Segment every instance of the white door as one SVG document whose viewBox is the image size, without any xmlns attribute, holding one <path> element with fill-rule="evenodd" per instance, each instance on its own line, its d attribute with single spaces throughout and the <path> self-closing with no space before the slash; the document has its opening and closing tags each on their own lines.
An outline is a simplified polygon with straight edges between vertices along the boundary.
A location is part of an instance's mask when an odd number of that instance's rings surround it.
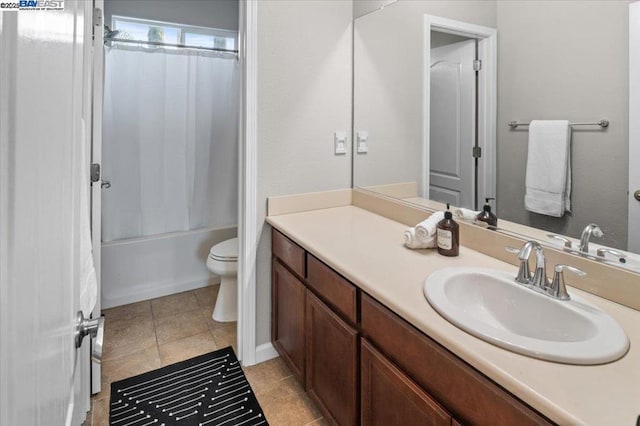
<svg viewBox="0 0 640 426">
<path fill-rule="evenodd" d="M 640 253 L 640 146 L 640 1 L 629 4 L 630 19 L 629 24 L 630 41 L 629 45 L 630 63 L 630 100 L 629 123 L 629 189 L 628 224 L 628 241 L 629 251 Z"/>
<path fill-rule="evenodd" d="M 461 207 L 473 208 L 474 198 L 474 160 L 472 156 L 472 149 L 475 143 L 475 112 L 476 80 L 473 65 L 476 53 L 475 40 L 466 40 L 448 45 L 431 49 L 430 82 L 430 110 L 429 155 L 430 169 L 428 198 Z"/>
<path fill-rule="evenodd" d="M 91 78 L 89 82 L 92 88 L 91 98 L 92 112 L 91 141 L 91 163 L 102 167 L 102 124 L 103 102 L 104 68 L 103 26 L 94 27 L 94 37 L 90 61 L 94 73 L 88 73 Z M 98 287 L 96 304 L 93 311 L 93 317 L 97 319 L 101 314 L 101 202 L 102 180 L 99 179 L 91 184 L 91 223 L 92 247 Z M 101 368 L 99 363 L 93 361 L 91 367 L 91 393 L 98 393 L 101 389 Z M 100 15 L 100 19 L 96 19 L 97 24 L 103 20 L 104 0 L 94 0 L 94 8 Z"/>
<path fill-rule="evenodd" d="M 86 35 L 84 25 L 92 10 L 81 0 L 65 0 L 63 11 L 4 11 L 0 16 L 0 323 L 0 425 L 49 425 L 80 424 L 84 419 L 89 403 L 88 369 L 89 359 L 86 341 L 81 350 L 76 351 L 74 341 L 76 314 L 80 307 L 80 272 L 79 249 L 80 197 L 83 191 L 88 191 L 88 184 L 81 179 L 85 138 L 83 122 L 84 72 L 83 56 Z"/>
</svg>

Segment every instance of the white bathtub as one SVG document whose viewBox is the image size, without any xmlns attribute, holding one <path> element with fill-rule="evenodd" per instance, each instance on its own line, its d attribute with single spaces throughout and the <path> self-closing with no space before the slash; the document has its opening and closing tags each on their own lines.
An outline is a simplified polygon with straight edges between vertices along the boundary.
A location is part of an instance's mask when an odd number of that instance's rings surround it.
<svg viewBox="0 0 640 426">
<path fill-rule="evenodd" d="M 189 231 L 172 233 L 154 236 L 106 242 L 102 244 L 101 269 L 101 304 L 103 309 L 163 296 L 202 287 L 219 282 L 219 278 L 212 275 L 206 267 L 206 262 L 211 246 L 217 243 L 237 236 L 237 228 L 234 226 L 225 228 L 205 228 Z"/>
</svg>

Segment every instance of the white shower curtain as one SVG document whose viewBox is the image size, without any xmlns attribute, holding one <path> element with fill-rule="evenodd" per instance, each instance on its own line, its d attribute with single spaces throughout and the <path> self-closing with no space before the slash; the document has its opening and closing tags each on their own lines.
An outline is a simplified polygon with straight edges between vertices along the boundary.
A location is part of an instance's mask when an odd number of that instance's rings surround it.
<svg viewBox="0 0 640 426">
<path fill-rule="evenodd" d="M 229 226 L 237 223 L 238 105 L 238 66 L 235 57 L 200 51 L 155 49 L 115 45 L 106 52 L 103 139 L 103 179 L 111 181 L 111 188 L 103 190 L 102 221 L 103 240 L 107 241 L 195 229 L 207 226 Z"/>
</svg>

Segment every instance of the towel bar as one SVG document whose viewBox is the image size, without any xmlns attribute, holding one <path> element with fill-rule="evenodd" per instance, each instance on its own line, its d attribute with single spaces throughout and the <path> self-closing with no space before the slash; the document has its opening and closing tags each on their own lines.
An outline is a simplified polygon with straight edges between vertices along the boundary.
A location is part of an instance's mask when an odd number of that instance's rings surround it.
<svg viewBox="0 0 640 426">
<path fill-rule="evenodd" d="M 596 122 L 582 123 L 570 123 L 570 126 L 583 125 L 596 125 L 601 127 L 604 128 L 608 127 L 610 123 L 608 119 L 603 119 Z M 520 123 L 516 121 L 510 121 L 507 125 L 513 129 L 518 127 L 519 126 L 527 126 L 531 123 Z"/>
</svg>

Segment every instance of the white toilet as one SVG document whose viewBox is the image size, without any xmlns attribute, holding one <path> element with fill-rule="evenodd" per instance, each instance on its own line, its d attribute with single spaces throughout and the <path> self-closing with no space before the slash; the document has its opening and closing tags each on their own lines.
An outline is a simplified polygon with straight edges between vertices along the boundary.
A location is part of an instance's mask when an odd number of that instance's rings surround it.
<svg viewBox="0 0 640 426">
<path fill-rule="evenodd" d="M 217 244 L 212 247 L 207 262 L 207 267 L 213 273 L 221 277 L 221 282 L 220 287 L 212 317 L 215 321 L 222 322 L 229 322 L 237 320 L 237 270 L 238 248 L 238 241 L 236 237 Z"/>
</svg>

